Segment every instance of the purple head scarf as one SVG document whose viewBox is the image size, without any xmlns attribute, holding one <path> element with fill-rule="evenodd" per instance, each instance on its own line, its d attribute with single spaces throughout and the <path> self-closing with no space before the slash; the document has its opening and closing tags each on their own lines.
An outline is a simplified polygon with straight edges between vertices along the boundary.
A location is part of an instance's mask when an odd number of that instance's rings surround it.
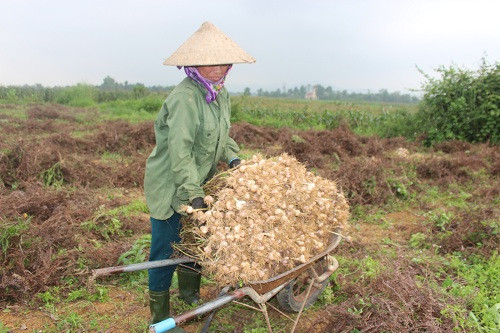
<svg viewBox="0 0 500 333">
<path fill-rule="evenodd" d="M 223 87 L 225 79 L 228 73 L 232 66 L 230 63 L 226 72 L 223 77 L 219 80 L 215 82 L 207 79 L 202 76 L 198 71 L 196 67 L 188 66 L 184 66 L 184 70 L 188 77 L 189 77 L 207 89 L 207 93 L 205 98 L 207 103 L 209 104 L 215 100 L 218 94 Z"/>
</svg>

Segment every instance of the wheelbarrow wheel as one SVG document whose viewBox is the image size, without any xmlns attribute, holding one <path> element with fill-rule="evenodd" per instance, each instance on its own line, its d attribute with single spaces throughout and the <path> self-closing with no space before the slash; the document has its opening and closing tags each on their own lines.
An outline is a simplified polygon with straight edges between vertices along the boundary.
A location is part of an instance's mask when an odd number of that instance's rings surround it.
<svg viewBox="0 0 500 333">
<path fill-rule="evenodd" d="M 277 301 L 282 309 L 287 312 L 299 312 L 303 304 L 309 288 L 309 283 L 308 281 L 310 277 L 307 271 L 306 271 L 294 279 L 279 292 L 276 296 Z M 312 286 L 304 306 L 306 308 L 313 304 L 319 297 L 322 292 L 326 287 L 328 285 L 329 279 L 327 279 L 318 286 Z M 326 259 L 319 260 L 315 263 L 314 267 L 319 276 L 327 270 L 328 265 Z"/>
</svg>

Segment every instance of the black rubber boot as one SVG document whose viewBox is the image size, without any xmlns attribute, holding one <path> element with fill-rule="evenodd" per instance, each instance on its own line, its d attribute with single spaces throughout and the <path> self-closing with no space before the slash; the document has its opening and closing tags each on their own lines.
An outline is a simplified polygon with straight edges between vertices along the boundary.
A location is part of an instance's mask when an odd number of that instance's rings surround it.
<svg viewBox="0 0 500 333">
<path fill-rule="evenodd" d="M 157 292 L 153 291 L 149 291 L 150 298 L 149 302 L 151 314 L 151 319 L 150 324 L 155 324 L 164 320 L 170 317 L 169 290 Z M 168 331 L 175 333 L 186 333 L 181 327 L 176 327 Z"/>
<path fill-rule="evenodd" d="M 169 290 L 165 291 L 161 291 L 159 292 L 151 291 L 149 293 L 150 296 L 149 303 L 151 315 L 151 319 L 150 324 L 154 324 L 159 322 L 165 319 L 169 318 Z"/>
<path fill-rule="evenodd" d="M 178 266 L 177 271 L 178 282 L 179 290 L 179 295 L 181 299 L 185 302 L 190 305 L 199 303 L 200 298 L 200 294 L 201 274 L 191 269 L 180 266 Z"/>
</svg>

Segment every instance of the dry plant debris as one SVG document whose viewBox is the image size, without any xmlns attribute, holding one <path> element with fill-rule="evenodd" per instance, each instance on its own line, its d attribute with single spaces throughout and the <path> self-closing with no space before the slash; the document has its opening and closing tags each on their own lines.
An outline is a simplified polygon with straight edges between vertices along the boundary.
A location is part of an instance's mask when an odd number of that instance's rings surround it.
<svg viewBox="0 0 500 333">
<path fill-rule="evenodd" d="M 185 207 L 186 212 L 191 213 L 182 233 L 183 242 L 175 247 L 179 250 L 195 258 L 202 265 L 205 272 L 221 285 L 245 284 L 249 282 L 266 280 L 306 262 L 316 255 L 324 251 L 334 230 L 346 227 L 349 214 L 349 207 L 345 198 L 334 181 L 317 176 L 306 170 L 305 166 L 289 155 L 283 154 L 273 158 L 266 159 L 259 155 L 255 155 L 249 160 L 243 161 L 239 167 L 216 176 L 204 186 L 206 196 L 205 201 L 209 206 L 207 210 L 194 210 L 189 206 Z"/>
</svg>

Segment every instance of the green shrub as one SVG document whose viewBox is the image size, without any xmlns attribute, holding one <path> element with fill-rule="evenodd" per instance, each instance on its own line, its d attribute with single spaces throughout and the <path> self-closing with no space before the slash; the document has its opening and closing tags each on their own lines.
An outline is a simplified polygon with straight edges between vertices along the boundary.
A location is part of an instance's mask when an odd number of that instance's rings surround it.
<svg viewBox="0 0 500 333">
<path fill-rule="evenodd" d="M 118 259 L 118 264 L 127 265 L 148 261 L 147 260 L 149 254 L 149 250 L 151 243 L 151 234 L 146 234 L 137 239 L 129 250 L 120 255 Z M 147 280 L 148 274 L 147 270 L 142 270 L 130 273 L 122 275 L 122 281 L 130 286 L 141 286 L 146 284 Z"/>
<path fill-rule="evenodd" d="M 123 229 L 123 223 L 121 219 L 122 217 L 119 210 L 107 210 L 105 205 L 101 205 L 97 210 L 94 215 L 90 220 L 81 223 L 80 227 L 85 230 L 93 232 L 101 236 L 105 241 L 110 241 L 112 237 L 120 237 L 125 235 L 125 231 Z"/>
<path fill-rule="evenodd" d="M 63 176 L 62 169 L 60 162 L 58 162 L 48 169 L 42 172 L 40 176 L 41 176 L 44 186 L 48 187 L 52 186 L 55 188 L 60 188 L 63 184 L 64 180 Z"/>
<path fill-rule="evenodd" d="M 57 103 L 77 107 L 87 107 L 96 105 L 97 95 L 98 90 L 93 86 L 85 84 L 77 84 L 79 85 L 64 88 L 57 94 L 56 101 Z"/>
<path fill-rule="evenodd" d="M 438 230 L 442 231 L 446 231 L 446 230 L 451 222 L 453 215 L 452 213 L 441 211 L 437 212 L 430 212 L 428 216 L 431 222 Z"/>
<path fill-rule="evenodd" d="M 410 246 L 413 248 L 418 249 L 427 248 L 430 246 L 425 242 L 427 241 L 427 237 L 425 234 L 418 232 L 419 233 L 412 234 L 410 239 L 409 242 Z"/>
<path fill-rule="evenodd" d="M 452 66 L 448 68 L 440 67 L 435 71 L 441 75 L 441 79 L 434 79 L 421 71 L 428 81 L 423 87 L 424 95 L 418 114 L 418 118 L 422 128 L 427 134 L 426 144 L 431 145 L 436 142 L 454 139 L 471 142 L 489 142 L 498 143 L 500 139 L 499 127 L 500 129 L 500 62 L 490 66 L 484 58 L 478 71 L 473 71 Z"/>
<path fill-rule="evenodd" d="M 143 262 L 147 260 L 148 255 L 147 251 L 151 244 L 151 234 L 147 234 L 143 235 L 135 241 L 131 249 L 120 255 L 118 262 L 120 264 L 126 265 Z"/>
<path fill-rule="evenodd" d="M 37 298 L 38 297 L 40 301 L 47 305 L 47 304 L 56 303 L 60 301 L 60 288 L 56 286 L 50 288 L 46 291 L 42 293 L 37 294 Z"/>
<path fill-rule="evenodd" d="M 150 113 L 154 113 L 154 114 L 158 113 L 160 109 L 162 106 L 164 99 L 162 96 L 153 95 L 149 95 L 138 99 L 139 103 L 138 104 L 138 110 L 143 110 Z"/>
<path fill-rule="evenodd" d="M 151 93 L 142 98 L 119 99 L 100 103 L 99 108 L 107 117 L 114 118 L 125 119 L 131 122 L 149 120 L 154 120 L 162 105 L 165 99 L 164 94 L 156 93 Z"/>
</svg>

